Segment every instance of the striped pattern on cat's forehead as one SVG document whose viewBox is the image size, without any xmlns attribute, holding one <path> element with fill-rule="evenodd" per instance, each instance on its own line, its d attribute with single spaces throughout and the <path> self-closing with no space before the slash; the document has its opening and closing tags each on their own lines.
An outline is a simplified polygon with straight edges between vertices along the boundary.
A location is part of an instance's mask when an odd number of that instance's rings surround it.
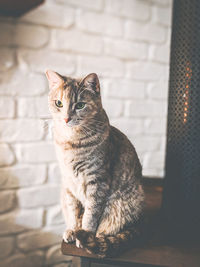
<svg viewBox="0 0 200 267">
<path fill-rule="evenodd" d="M 78 97 L 79 94 L 80 96 L 80 92 L 83 91 L 84 87 L 84 84 L 83 84 L 81 79 L 75 79 L 68 77 L 63 77 L 64 81 L 63 90 L 65 91 L 65 95 L 67 99 L 73 102 L 76 102 Z"/>
<path fill-rule="evenodd" d="M 95 95 L 91 94 L 91 90 L 84 90 L 87 89 L 87 85 L 86 87 L 82 79 L 76 79 L 68 77 L 63 77 L 64 82 L 63 86 L 63 90 L 66 100 L 67 100 L 71 103 L 74 103 L 81 100 L 82 99 L 87 99 L 87 100 L 91 99 L 91 95 L 93 99 L 93 96 Z M 85 91 L 90 92 L 89 95 L 81 94 L 84 92 L 87 92 Z M 88 97 L 89 96 L 89 99 Z"/>
<path fill-rule="evenodd" d="M 72 90 L 77 91 L 80 85 L 80 80 L 71 78 L 69 77 L 63 77 L 64 83 L 63 88 L 64 90 L 69 89 L 71 88 Z"/>
</svg>

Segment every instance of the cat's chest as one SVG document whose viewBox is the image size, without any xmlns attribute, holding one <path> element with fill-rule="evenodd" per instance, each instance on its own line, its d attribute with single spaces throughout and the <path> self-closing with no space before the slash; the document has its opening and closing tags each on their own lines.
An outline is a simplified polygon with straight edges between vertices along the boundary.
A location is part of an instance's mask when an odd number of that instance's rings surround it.
<svg viewBox="0 0 200 267">
<path fill-rule="evenodd" d="M 62 186 L 69 189 L 76 198 L 84 205 L 86 199 L 85 192 L 86 177 L 84 176 L 82 172 L 77 172 L 77 166 L 79 166 L 80 159 L 75 154 L 70 151 L 63 151 L 58 148 L 57 150 L 57 154 L 61 171 L 62 177 Z"/>
</svg>

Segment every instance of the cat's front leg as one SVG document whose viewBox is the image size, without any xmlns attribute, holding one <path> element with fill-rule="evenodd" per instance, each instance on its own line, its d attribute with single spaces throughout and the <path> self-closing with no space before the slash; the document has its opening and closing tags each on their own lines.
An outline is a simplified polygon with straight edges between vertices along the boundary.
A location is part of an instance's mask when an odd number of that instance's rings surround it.
<svg viewBox="0 0 200 267">
<path fill-rule="evenodd" d="M 108 179 L 105 179 L 97 178 L 88 183 L 86 189 L 86 199 L 85 208 L 82 221 L 82 229 L 86 231 L 95 232 L 97 228 L 99 221 L 101 215 L 107 198 L 110 186 L 109 187 Z"/>
<path fill-rule="evenodd" d="M 75 231 L 81 227 L 81 204 L 72 194 L 68 189 L 64 188 L 63 190 L 62 188 L 61 200 L 61 204 L 64 217 L 65 218 L 66 228 L 65 232 L 63 234 L 63 238 L 66 243 L 74 242 L 75 240 Z"/>
</svg>

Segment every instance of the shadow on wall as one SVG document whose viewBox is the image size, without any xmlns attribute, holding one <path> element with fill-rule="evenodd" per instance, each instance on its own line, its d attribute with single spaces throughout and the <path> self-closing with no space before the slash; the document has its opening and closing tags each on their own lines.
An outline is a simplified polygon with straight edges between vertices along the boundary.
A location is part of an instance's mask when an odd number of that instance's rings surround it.
<svg viewBox="0 0 200 267">
<path fill-rule="evenodd" d="M 48 137 L 41 119 L 49 117 L 47 105 L 47 84 L 44 75 L 37 72 L 31 72 L 21 64 L 21 66 L 16 56 L 16 43 L 12 43 L 10 39 L 16 30 L 15 21 L 8 20 L 9 23 L 1 22 L 0 33 L 0 106 L 0 214 L 0 267 L 23 267 L 55 266 L 59 267 L 64 266 L 79 266 L 79 260 L 73 257 L 61 255 L 60 246 L 62 238 L 62 233 L 65 227 L 63 219 L 61 214 L 59 202 L 60 186 L 60 174 L 56 162 L 54 148 L 51 139 Z"/>
</svg>

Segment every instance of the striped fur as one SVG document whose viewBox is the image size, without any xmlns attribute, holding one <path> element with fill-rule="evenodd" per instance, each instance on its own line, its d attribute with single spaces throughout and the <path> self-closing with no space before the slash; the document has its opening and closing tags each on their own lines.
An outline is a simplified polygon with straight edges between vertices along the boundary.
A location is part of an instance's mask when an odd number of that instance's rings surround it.
<svg viewBox="0 0 200 267">
<path fill-rule="evenodd" d="M 102 106 L 101 100 L 99 80 L 96 74 L 91 74 L 82 80 L 75 79 L 64 77 L 56 73 L 49 71 L 47 75 L 50 87 L 49 98 L 49 108 L 53 118 L 54 126 L 54 138 L 57 155 L 62 175 L 62 191 L 61 202 L 66 224 L 66 230 L 63 236 L 65 242 L 72 242 L 76 241 L 77 246 L 83 246 L 89 251 L 102 256 L 107 256 L 112 254 L 119 249 L 121 243 L 126 243 L 130 240 L 139 232 L 138 227 L 138 223 L 142 218 L 144 203 L 144 197 L 141 182 L 141 166 L 136 152 L 133 146 L 126 136 L 117 129 L 111 126 L 107 116 Z M 78 102 L 85 103 L 84 109 L 77 110 L 76 106 Z M 60 100 L 63 104 L 63 108 L 58 108 L 55 104 L 55 100 Z M 71 118 L 66 125 L 65 118 Z"/>
</svg>

